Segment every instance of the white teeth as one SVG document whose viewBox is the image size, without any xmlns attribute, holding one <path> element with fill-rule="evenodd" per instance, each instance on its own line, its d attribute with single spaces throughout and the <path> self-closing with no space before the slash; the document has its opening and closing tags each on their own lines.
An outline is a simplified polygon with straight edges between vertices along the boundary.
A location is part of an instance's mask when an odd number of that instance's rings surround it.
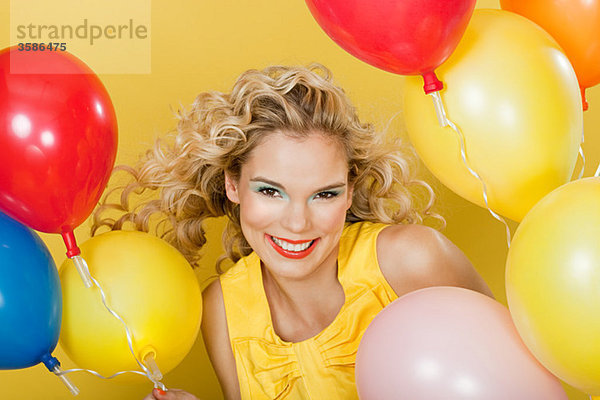
<svg viewBox="0 0 600 400">
<path fill-rule="evenodd" d="M 272 239 L 277 245 L 285 250 L 290 251 L 298 252 L 306 250 L 313 242 L 313 241 L 306 242 L 301 244 L 292 244 L 285 241 L 272 236 L 271 237 Z"/>
</svg>

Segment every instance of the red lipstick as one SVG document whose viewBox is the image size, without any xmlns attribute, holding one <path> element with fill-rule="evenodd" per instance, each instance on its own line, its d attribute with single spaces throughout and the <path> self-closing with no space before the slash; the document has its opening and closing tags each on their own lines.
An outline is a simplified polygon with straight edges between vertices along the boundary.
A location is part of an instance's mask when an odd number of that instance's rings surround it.
<svg viewBox="0 0 600 400">
<path fill-rule="evenodd" d="M 304 250 L 300 251 L 294 251 L 286 250 L 281 247 L 273 241 L 271 235 L 266 234 L 267 240 L 276 251 L 281 255 L 287 258 L 294 259 L 301 259 L 307 256 L 312 252 L 316 245 L 319 240 L 318 238 L 313 240 L 310 246 Z M 301 244 L 311 242 L 311 240 L 291 240 L 276 238 L 291 244 Z"/>
</svg>

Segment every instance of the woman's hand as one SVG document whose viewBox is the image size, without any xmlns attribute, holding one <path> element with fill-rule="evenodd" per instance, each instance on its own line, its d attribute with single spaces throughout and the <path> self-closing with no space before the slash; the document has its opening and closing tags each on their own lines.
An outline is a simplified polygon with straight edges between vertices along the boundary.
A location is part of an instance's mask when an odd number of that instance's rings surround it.
<svg viewBox="0 0 600 400">
<path fill-rule="evenodd" d="M 158 388 L 154 388 L 151 394 L 150 394 L 142 400 L 199 400 L 196 396 L 182 390 L 176 389 L 171 389 L 165 392 Z"/>
</svg>

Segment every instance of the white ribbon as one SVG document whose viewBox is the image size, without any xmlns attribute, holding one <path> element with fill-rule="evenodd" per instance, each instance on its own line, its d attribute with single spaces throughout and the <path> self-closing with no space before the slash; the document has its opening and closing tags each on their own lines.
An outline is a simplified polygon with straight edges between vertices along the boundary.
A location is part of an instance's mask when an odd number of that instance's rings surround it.
<svg viewBox="0 0 600 400">
<path fill-rule="evenodd" d="M 441 127 L 449 126 L 454 130 L 458 137 L 460 145 L 460 152 L 462 160 L 465 166 L 472 175 L 479 180 L 482 186 L 483 198 L 487 209 L 493 217 L 504 224 L 506 231 L 507 245 L 510 249 L 511 237 L 510 228 L 504 219 L 490 208 L 488 200 L 487 188 L 485 183 L 481 176 L 471 167 L 467 159 L 465 139 L 463 134 L 460 130 L 447 116 L 445 110 L 439 91 L 431 93 L 436 111 L 437 118 Z"/>
<path fill-rule="evenodd" d="M 159 388 L 165 391 L 167 390 L 166 386 L 159 380 L 155 378 L 151 372 L 138 358 L 133 348 L 133 340 L 131 331 L 126 323 L 114 310 L 110 308 L 107 302 L 105 293 L 98 281 L 89 273 L 89 269 L 85 260 L 81 258 L 90 279 L 95 285 L 99 289 L 104 307 L 108 310 L 110 314 L 120 321 L 124 328 L 126 333 L 129 349 L 137 363 L 143 371 L 120 371 L 108 377 L 106 377 L 95 371 L 87 369 L 80 368 L 65 370 L 66 371 L 55 372 L 55 374 L 59 376 L 74 372 L 84 371 L 103 379 L 111 379 L 117 376 L 127 373 L 132 373 L 145 376 L 153 383 L 155 388 Z"/>
</svg>

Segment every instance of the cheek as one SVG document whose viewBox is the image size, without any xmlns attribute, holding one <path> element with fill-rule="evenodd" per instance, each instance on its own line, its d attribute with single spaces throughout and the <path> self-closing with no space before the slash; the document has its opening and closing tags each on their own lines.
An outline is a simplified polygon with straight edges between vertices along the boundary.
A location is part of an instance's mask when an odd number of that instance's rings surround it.
<svg viewBox="0 0 600 400">
<path fill-rule="evenodd" d="M 244 230 L 249 229 L 260 229 L 266 227 L 271 224 L 274 220 L 278 218 L 277 213 L 277 208 L 267 202 L 258 200 L 253 196 L 245 196 L 240 205 L 240 215 L 242 227 Z M 245 236 L 251 233 L 249 232 L 244 232 Z"/>
<path fill-rule="evenodd" d="M 329 232 L 341 230 L 345 222 L 346 216 L 346 204 L 343 202 L 339 202 L 339 204 L 332 205 L 331 207 L 324 207 L 320 208 L 315 212 L 314 217 L 315 224 L 321 228 L 321 230 Z"/>
</svg>

